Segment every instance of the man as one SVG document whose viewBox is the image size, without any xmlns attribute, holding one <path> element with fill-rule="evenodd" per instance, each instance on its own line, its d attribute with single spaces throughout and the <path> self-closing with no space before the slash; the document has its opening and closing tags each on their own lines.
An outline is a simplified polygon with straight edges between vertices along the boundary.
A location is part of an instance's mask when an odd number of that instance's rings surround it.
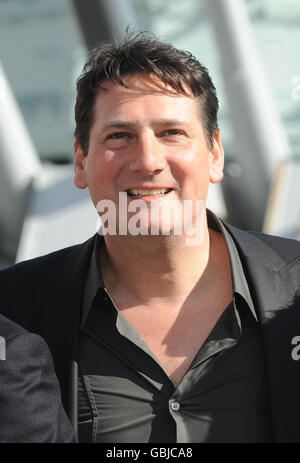
<svg viewBox="0 0 300 463">
<path fill-rule="evenodd" d="M 0 443 L 67 443 L 76 442 L 71 425 L 62 406 L 59 385 L 54 372 L 53 363 L 49 350 L 45 343 L 38 335 L 29 333 L 15 323 L 0 315 Z"/>
<path fill-rule="evenodd" d="M 12 318 L 45 338 L 51 349 L 62 390 L 64 404 L 75 426 L 79 422 L 78 433 L 80 442 L 246 442 L 299 441 L 299 365 L 293 352 L 299 331 L 300 242 L 238 230 L 222 221 L 204 208 L 209 184 L 222 180 L 224 155 L 217 123 L 218 100 L 207 70 L 190 54 L 142 34 L 128 36 L 120 45 L 106 44 L 93 49 L 77 85 L 75 144 L 75 183 L 78 188 L 88 188 L 93 202 L 102 217 L 104 237 L 98 234 L 86 242 L 13 267 L 0 273 L 0 283 L 9 302 L 6 311 Z M 21 289 L 19 294 L 11 294 L 12 282 Z M 114 217 L 106 213 L 113 204 Z M 185 205 L 191 205 L 190 214 L 185 214 Z"/>
</svg>

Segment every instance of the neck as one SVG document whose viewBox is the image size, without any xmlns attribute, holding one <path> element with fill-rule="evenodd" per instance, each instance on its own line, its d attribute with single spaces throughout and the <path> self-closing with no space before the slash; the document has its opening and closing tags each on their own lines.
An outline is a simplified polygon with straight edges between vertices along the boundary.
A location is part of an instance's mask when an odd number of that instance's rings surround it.
<svg viewBox="0 0 300 463">
<path fill-rule="evenodd" d="M 209 230 L 205 222 L 203 239 L 200 245 L 194 246 L 186 246 L 186 236 L 105 236 L 105 242 L 106 246 L 102 248 L 100 257 L 103 279 L 106 287 L 111 294 L 123 294 L 133 302 L 142 304 L 169 303 L 182 301 L 194 294 L 204 293 L 211 288 L 215 281 L 217 265 L 214 257 L 216 253 L 212 252 L 218 243 L 217 233 Z"/>
</svg>

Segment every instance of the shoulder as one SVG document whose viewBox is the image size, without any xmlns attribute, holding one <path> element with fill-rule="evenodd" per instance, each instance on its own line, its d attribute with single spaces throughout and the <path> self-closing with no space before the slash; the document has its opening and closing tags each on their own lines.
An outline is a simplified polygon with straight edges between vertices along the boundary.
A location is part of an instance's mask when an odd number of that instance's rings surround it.
<svg viewBox="0 0 300 463">
<path fill-rule="evenodd" d="M 280 269 L 291 263 L 300 264 L 300 241 L 253 231 L 245 231 L 231 225 L 222 220 L 224 225 L 233 237 L 242 254 L 249 258 L 256 259 L 267 265 L 268 261 L 272 265 L 274 265 Z"/>
<path fill-rule="evenodd" d="M 64 248 L 42 256 L 26 260 L 0 270 L 0 280 L 15 276 L 23 274 L 25 275 L 29 272 L 27 271 L 34 272 L 37 274 L 44 268 L 56 263 L 62 260 L 71 253 L 77 250 L 80 245 L 77 245 L 65 248 Z"/>
<path fill-rule="evenodd" d="M 43 325 L 42 335 L 46 337 L 47 326 L 50 320 L 60 321 L 63 307 L 67 309 L 63 314 L 72 314 L 63 301 L 64 290 L 67 294 L 82 287 L 82 282 L 84 281 L 96 235 L 83 243 L 59 250 L 43 256 L 21 262 L 0 271 L 0 286 L 1 302 L 0 313 L 31 331 L 40 333 Z"/>
<path fill-rule="evenodd" d="M 16 323 L 11 320 L 0 314 L 0 336 L 2 336 L 2 338 L 8 339 L 14 336 L 24 334 L 26 333 L 26 330 Z"/>
<path fill-rule="evenodd" d="M 249 232 L 245 232 L 258 239 L 266 243 L 266 244 L 279 251 L 282 250 L 283 252 L 290 249 L 295 250 L 300 256 L 300 241 L 293 239 L 278 236 L 274 235 L 265 234 L 260 232 L 248 231 Z"/>
<path fill-rule="evenodd" d="M 0 333 L 1 341 L 0 374 L 1 378 L 0 389 L 0 411 L 2 423 L 0 429 L 0 442 L 75 442 L 73 432 L 62 405 L 59 384 L 54 370 L 53 361 L 47 344 L 40 336 L 29 332 L 10 320 L 0 315 Z"/>
<path fill-rule="evenodd" d="M 2 349 L 5 345 L 6 360 L 8 360 L 16 365 L 20 362 L 20 367 L 26 366 L 33 361 L 37 368 L 42 365 L 48 365 L 51 369 L 53 366 L 53 361 L 48 346 L 42 337 L 37 334 L 31 333 L 18 324 L 6 317 L 0 314 L 0 335 L 2 342 Z M 10 366 L 6 362 L 5 366 Z"/>
<path fill-rule="evenodd" d="M 0 282 L 1 288 L 7 288 L 12 289 L 18 285 L 22 287 L 26 286 L 30 282 L 38 281 L 41 279 L 47 279 L 49 274 L 50 278 L 53 276 L 57 279 L 65 277 L 68 271 L 71 277 L 76 272 L 89 256 L 95 239 L 95 235 L 83 243 L 64 248 L 42 256 L 20 262 L 4 269 L 0 270 Z"/>
</svg>

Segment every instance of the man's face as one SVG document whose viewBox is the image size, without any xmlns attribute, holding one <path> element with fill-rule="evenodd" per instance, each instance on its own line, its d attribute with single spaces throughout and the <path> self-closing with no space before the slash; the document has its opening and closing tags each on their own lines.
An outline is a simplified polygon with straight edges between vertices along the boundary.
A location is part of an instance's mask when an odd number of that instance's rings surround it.
<svg viewBox="0 0 300 463">
<path fill-rule="evenodd" d="M 177 200 L 183 205 L 185 200 L 206 200 L 209 183 L 219 182 L 223 176 L 223 151 L 219 134 L 216 135 L 212 150 L 208 147 L 199 113 L 199 108 L 193 94 L 182 95 L 151 76 L 136 75 L 125 77 L 124 81 L 128 88 L 106 81 L 101 84 L 108 90 L 97 93 L 94 108 L 94 120 L 90 132 L 88 155 L 84 155 L 76 140 L 74 144 L 75 158 L 75 184 L 79 189 L 88 187 L 95 207 L 104 199 L 112 200 L 119 211 L 119 192 L 126 192 L 127 205 L 139 199 L 143 199 L 149 206 L 151 202 L 167 208 L 170 201 Z"/>
</svg>

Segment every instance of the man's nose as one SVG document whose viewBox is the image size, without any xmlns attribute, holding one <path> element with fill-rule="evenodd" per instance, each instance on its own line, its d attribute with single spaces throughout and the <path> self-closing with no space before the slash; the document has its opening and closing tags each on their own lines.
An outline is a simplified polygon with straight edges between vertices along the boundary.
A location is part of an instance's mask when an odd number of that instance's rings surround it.
<svg viewBox="0 0 300 463">
<path fill-rule="evenodd" d="M 134 156 L 130 163 L 130 170 L 141 173 L 145 175 L 151 175 L 158 174 L 166 168 L 166 160 L 164 150 L 158 140 L 153 133 L 147 133 L 140 137 L 139 142 L 135 145 Z"/>
</svg>

